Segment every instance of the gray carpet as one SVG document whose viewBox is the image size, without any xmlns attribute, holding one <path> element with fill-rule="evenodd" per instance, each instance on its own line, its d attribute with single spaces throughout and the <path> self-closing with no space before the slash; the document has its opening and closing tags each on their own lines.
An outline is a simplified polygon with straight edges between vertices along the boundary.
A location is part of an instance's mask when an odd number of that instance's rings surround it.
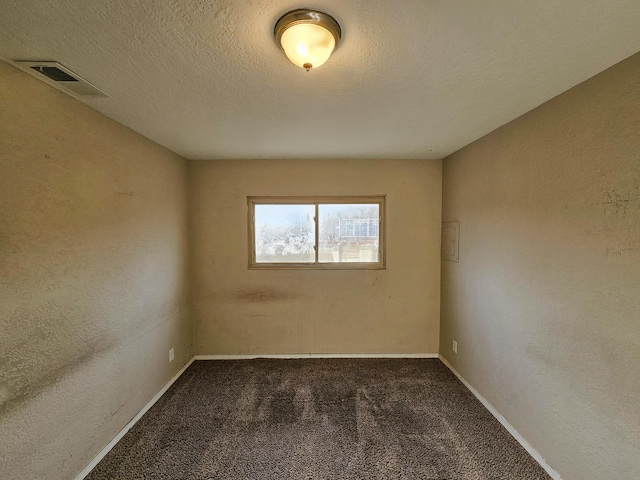
<svg viewBox="0 0 640 480">
<path fill-rule="evenodd" d="M 437 480 L 550 479 L 545 472 L 438 359 L 315 359 L 293 360 L 260 359 L 241 361 L 196 361 L 96 467 L 86 479 L 214 479 L 218 480 L 353 479 L 422 479 Z"/>
</svg>

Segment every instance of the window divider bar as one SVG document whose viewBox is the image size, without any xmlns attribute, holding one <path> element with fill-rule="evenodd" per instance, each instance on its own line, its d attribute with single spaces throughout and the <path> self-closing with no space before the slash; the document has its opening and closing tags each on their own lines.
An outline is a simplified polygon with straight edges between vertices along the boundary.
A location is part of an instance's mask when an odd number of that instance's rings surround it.
<svg viewBox="0 0 640 480">
<path fill-rule="evenodd" d="M 317 201 L 315 204 L 315 256 L 315 260 L 314 264 L 317 265 L 319 262 L 319 205 Z"/>
</svg>

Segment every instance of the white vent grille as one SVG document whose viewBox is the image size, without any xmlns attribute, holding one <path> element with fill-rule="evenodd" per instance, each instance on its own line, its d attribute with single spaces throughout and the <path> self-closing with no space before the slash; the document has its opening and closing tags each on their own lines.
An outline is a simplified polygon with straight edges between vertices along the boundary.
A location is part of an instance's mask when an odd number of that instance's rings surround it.
<svg viewBox="0 0 640 480">
<path fill-rule="evenodd" d="M 13 62 L 17 67 L 26 72 L 47 83 L 75 96 L 91 96 L 108 97 L 107 94 L 69 69 L 54 61 L 27 61 L 17 60 Z"/>
</svg>

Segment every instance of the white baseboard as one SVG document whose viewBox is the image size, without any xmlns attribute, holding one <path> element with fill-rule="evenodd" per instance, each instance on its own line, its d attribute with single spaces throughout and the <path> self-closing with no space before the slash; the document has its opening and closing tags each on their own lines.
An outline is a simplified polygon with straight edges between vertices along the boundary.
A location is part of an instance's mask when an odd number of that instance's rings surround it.
<svg viewBox="0 0 640 480">
<path fill-rule="evenodd" d="M 491 403 L 485 398 L 473 387 L 469 383 L 441 354 L 439 358 L 470 391 L 508 431 L 520 444 L 554 480 L 563 480 L 559 473 L 552 468 L 535 448 L 508 422 L 505 417 L 501 415 Z"/>
<path fill-rule="evenodd" d="M 318 359 L 327 358 L 439 358 L 438 353 L 392 354 L 310 354 L 266 354 L 262 355 L 258 354 L 246 355 L 196 355 L 194 360 L 228 360 L 251 359 L 265 358 L 276 359 L 299 359 L 314 358 Z"/>
<path fill-rule="evenodd" d="M 75 480 L 83 480 L 122 438 L 135 424 L 163 395 L 170 387 L 184 372 L 193 362 L 196 358 L 191 358 L 180 371 L 173 376 L 164 386 L 137 414 L 93 459 L 75 478 Z"/>
</svg>

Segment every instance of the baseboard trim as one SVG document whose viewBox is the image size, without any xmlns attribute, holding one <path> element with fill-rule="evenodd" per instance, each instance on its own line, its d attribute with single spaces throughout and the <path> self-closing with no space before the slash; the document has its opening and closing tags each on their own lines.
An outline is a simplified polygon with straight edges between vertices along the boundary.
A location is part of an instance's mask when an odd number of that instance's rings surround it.
<svg viewBox="0 0 640 480">
<path fill-rule="evenodd" d="M 138 413 L 132 420 L 125 425 L 122 429 L 91 461 L 75 478 L 75 480 L 83 480 L 122 438 L 137 422 L 162 396 L 171 386 L 184 372 L 194 361 L 195 357 L 189 360 L 182 369 L 171 378 L 162 388 Z"/>
<path fill-rule="evenodd" d="M 508 422 L 504 416 L 500 414 L 494 406 L 473 387 L 469 383 L 441 354 L 437 356 L 442 362 L 488 410 L 507 430 L 520 444 L 549 475 L 554 480 L 563 480 L 559 473 L 552 468 L 546 461 L 542 455 Z"/>
<path fill-rule="evenodd" d="M 437 353 L 394 354 L 310 354 L 272 354 L 238 355 L 196 355 L 194 360 L 230 360 L 253 359 L 263 358 L 276 359 L 297 359 L 314 358 L 318 359 L 327 358 L 440 358 Z"/>
</svg>

